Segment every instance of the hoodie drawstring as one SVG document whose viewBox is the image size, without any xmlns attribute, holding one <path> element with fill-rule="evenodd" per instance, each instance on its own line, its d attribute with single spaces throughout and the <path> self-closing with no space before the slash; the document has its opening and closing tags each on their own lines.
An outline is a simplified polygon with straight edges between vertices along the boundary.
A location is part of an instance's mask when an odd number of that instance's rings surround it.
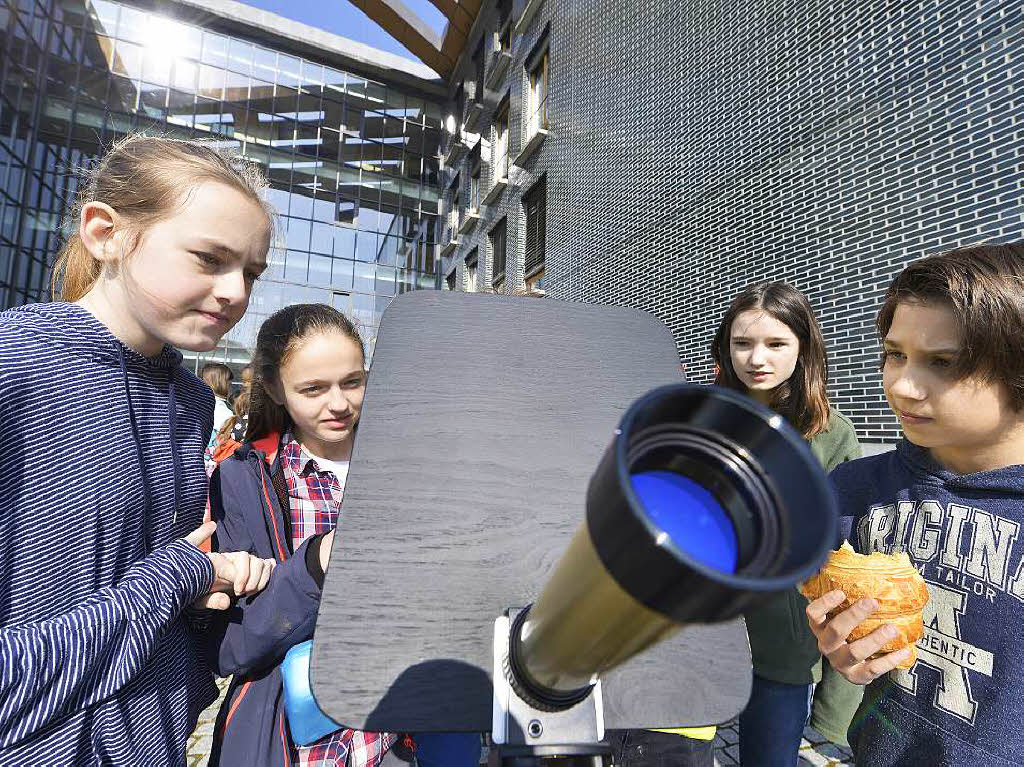
<svg viewBox="0 0 1024 767">
<path fill-rule="evenodd" d="M 126 364 L 122 346 L 117 343 L 117 351 L 128 408 L 132 434 L 142 479 L 145 508 L 143 512 L 144 544 L 145 555 L 152 551 L 151 520 L 152 507 L 149 481 L 146 472 L 143 450 L 140 437 L 138 433 L 137 423 L 132 402 Z"/>
<path fill-rule="evenodd" d="M 173 474 L 173 499 L 174 505 L 172 523 L 176 524 L 179 505 L 179 490 L 182 483 L 182 470 L 180 464 L 178 451 L 175 446 L 176 436 L 176 414 L 177 408 L 175 392 L 175 369 L 173 366 L 169 372 L 169 425 L 172 454 Z"/>
</svg>

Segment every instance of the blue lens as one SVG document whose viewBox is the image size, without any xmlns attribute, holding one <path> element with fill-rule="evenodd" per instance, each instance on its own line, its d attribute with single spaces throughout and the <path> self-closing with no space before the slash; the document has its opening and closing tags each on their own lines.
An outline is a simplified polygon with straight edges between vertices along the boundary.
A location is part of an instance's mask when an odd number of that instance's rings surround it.
<svg viewBox="0 0 1024 767">
<path fill-rule="evenodd" d="M 734 573 L 737 565 L 737 538 L 731 519 L 717 499 L 702 486 L 684 476 L 668 470 L 651 470 L 631 474 L 633 488 L 648 517 L 665 532 L 677 547 L 695 559 L 709 566 L 728 573 Z"/>
</svg>

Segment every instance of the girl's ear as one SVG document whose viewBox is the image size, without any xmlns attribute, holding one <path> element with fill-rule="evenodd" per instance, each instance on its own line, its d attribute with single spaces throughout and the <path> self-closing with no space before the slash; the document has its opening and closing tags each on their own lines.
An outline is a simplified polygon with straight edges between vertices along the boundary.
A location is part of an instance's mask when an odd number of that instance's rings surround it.
<svg viewBox="0 0 1024 767">
<path fill-rule="evenodd" d="M 85 204 L 82 209 L 80 219 L 79 236 L 88 253 L 96 260 L 104 264 L 115 264 L 122 255 L 122 234 L 117 230 L 118 214 L 107 204 L 94 201 Z"/>
<path fill-rule="evenodd" d="M 279 380 L 271 381 L 263 381 L 263 385 L 265 390 L 272 401 L 279 406 L 284 407 L 285 403 L 285 399 L 282 387 Z"/>
</svg>

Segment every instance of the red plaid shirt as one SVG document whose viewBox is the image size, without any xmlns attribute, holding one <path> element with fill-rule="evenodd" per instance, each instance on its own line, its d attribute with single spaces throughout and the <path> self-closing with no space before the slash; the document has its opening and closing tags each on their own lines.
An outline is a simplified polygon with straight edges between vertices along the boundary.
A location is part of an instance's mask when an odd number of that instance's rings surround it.
<svg viewBox="0 0 1024 767">
<path fill-rule="evenodd" d="M 289 498 L 291 533 L 294 551 L 308 536 L 327 532 L 336 526 L 340 512 L 343 494 L 343 483 L 329 470 L 321 471 L 314 458 L 308 455 L 289 430 L 283 437 L 281 443 L 281 460 Z M 346 729 L 330 734 L 311 746 L 304 747 L 291 745 L 291 763 L 300 767 L 378 767 L 389 748 L 397 741 L 397 736 L 387 733 L 372 733 Z"/>
</svg>

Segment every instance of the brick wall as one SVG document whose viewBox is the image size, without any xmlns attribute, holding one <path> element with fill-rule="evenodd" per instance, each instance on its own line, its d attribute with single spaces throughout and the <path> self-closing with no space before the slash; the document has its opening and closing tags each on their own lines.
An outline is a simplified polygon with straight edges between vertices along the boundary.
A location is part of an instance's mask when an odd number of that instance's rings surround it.
<svg viewBox="0 0 1024 767">
<path fill-rule="evenodd" d="M 872 320 L 887 282 L 911 259 L 973 241 L 1019 239 L 1024 233 L 1021 213 L 1024 58 L 1024 16 L 1013 2 L 886 2 L 854 0 L 623 3 L 611 0 L 546 0 L 523 35 L 515 37 L 508 84 L 512 103 L 512 156 L 521 148 L 526 78 L 523 62 L 546 24 L 550 30 L 550 136 L 446 264 L 463 281 L 463 259 L 472 247 L 479 246 L 481 276 L 489 281 L 485 232 L 502 215 L 509 216 L 508 290 L 522 283 L 523 195 L 544 171 L 548 179 L 547 288 L 550 297 L 635 306 L 655 313 L 671 327 L 692 381 L 710 381 L 709 340 L 732 295 L 754 279 L 785 279 L 806 292 L 819 315 L 829 348 L 833 402 L 853 419 L 863 440 L 891 443 L 900 433 L 882 398 Z M 491 32 L 490 9 L 476 29 Z"/>
</svg>

